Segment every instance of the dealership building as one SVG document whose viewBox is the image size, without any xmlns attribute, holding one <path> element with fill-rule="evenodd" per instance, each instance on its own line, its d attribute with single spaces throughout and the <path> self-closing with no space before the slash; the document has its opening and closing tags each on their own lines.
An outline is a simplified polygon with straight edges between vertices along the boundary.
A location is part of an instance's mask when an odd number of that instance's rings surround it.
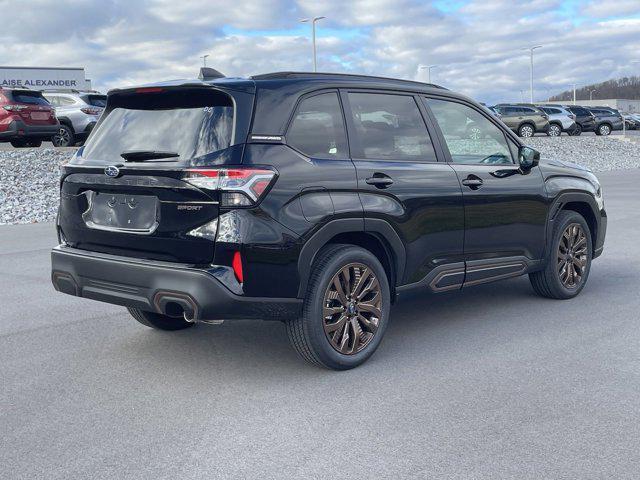
<svg viewBox="0 0 640 480">
<path fill-rule="evenodd" d="M 55 67 L 34 67 L 12 66 L 0 66 L 0 87 L 5 88 L 27 88 L 36 90 L 57 89 L 66 89 L 91 90 L 91 81 L 86 78 L 84 68 Z"/>
</svg>

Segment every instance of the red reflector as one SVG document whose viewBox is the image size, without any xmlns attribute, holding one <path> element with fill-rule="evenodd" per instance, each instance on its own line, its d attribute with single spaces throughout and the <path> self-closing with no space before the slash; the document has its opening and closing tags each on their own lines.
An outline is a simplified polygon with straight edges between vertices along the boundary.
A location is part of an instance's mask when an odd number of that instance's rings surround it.
<svg viewBox="0 0 640 480">
<path fill-rule="evenodd" d="M 164 91 L 164 89 L 159 87 L 147 87 L 143 88 L 138 88 L 134 91 L 137 93 L 158 93 Z"/>
<path fill-rule="evenodd" d="M 233 256 L 232 265 L 233 270 L 235 275 L 237 279 L 240 283 L 243 283 L 243 273 L 241 256 L 239 251 L 236 251 Z"/>
</svg>

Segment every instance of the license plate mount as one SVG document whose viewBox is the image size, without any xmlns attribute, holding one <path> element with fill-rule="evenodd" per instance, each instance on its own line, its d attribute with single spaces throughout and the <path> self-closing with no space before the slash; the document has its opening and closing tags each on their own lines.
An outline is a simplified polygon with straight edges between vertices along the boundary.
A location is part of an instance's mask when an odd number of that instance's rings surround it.
<svg viewBox="0 0 640 480">
<path fill-rule="evenodd" d="M 157 197 L 153 196 L 108 193 L 87 191 L 88 208 L 83 215 L 83 219 L 88 227 L 94 229 L 139 234 L 152 234 L 159 225 L 159 203 Z"/>
</svg>

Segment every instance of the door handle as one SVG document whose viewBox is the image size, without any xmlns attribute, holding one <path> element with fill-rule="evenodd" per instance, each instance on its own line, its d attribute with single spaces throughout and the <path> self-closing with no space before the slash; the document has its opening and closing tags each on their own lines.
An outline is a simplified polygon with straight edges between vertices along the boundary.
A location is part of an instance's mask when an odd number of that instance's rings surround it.
<svg viewBox="0 0 640 480">
<path fill-rule="evenodd" d="M 366 178 L 365 181 L 367 184 L 372 185 L 378 188 L 386 188 L 394 183 L 392 178 L 384 174 L 378 173 L 374 173 L 373 177 Z"/>
<path fill-rule="evenodd" d="M 483 185 L 483 181 L 482 179 L 478 177 L 473 175 L 470 175 L 460 183 L 464 184 L 463 185 L 475 190 L 479 188 Z"/>
</svg>

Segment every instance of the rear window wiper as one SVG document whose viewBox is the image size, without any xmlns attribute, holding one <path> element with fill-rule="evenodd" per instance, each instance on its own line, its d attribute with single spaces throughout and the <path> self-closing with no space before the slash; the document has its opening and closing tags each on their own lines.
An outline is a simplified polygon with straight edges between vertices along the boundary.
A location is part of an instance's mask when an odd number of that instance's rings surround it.
<svg viewBox="0 0 640 480">
<path fill-rule="evenodd" d="M 153 161 L 158 159 L 162 159 L 179 157 L 180 155 L 176 152 L 148 150 L 148 151 L 140 150 L 142 151 L 125 151 L 119 155 L 126 161 Z"/>
</svg>

